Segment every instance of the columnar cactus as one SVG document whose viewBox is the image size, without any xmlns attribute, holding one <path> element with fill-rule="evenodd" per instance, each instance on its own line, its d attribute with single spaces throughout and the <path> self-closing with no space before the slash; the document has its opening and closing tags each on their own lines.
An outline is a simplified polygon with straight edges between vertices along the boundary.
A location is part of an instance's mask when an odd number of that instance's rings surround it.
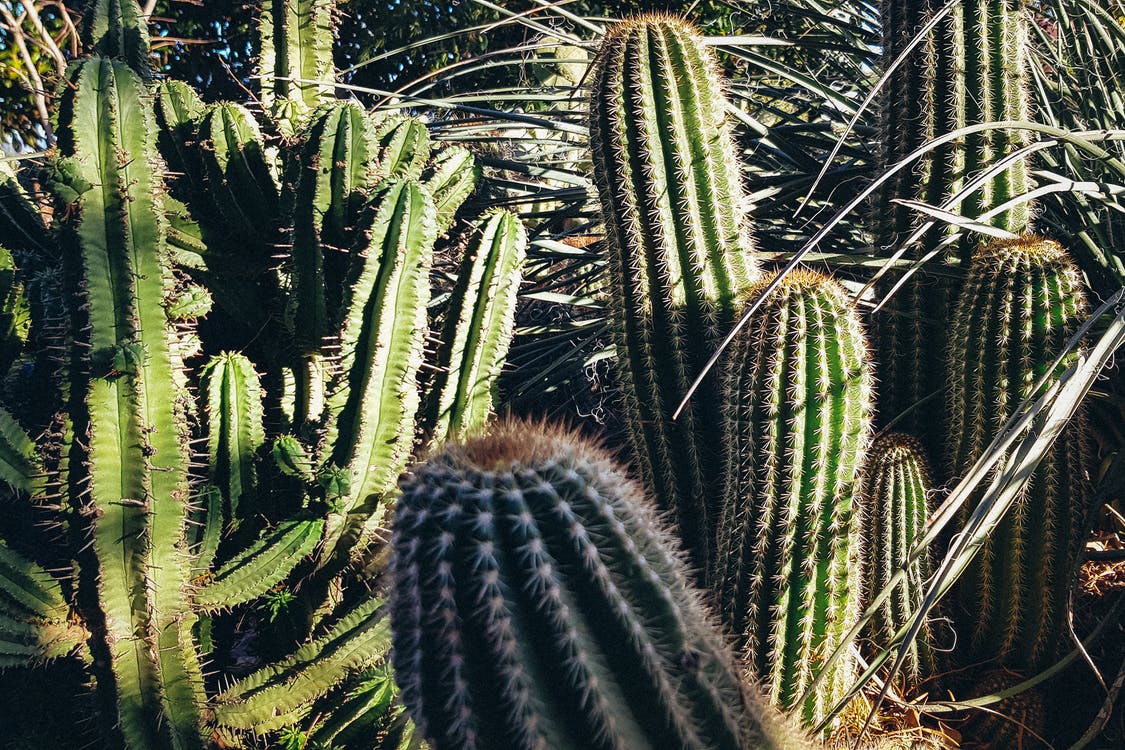
<svg viewBox="0 0 1125 750">
<path fill-rule="evenodd" d="M 259 73 L 262 81 L 261 102 L 287 123 L 295 123 L 301 115 L 334 98 L 335 71 L 333 61 L 333 34 L 335 3 L 324 0 L 268 0 L 263 3 L 258 29 L 261 42 Z"/>
<path fill-rule="evenodd" d="M 594 60 L 590 106 L 590 145 L 609 252 L 611 312 L 630 436 L 641 476 L 662 506 L 675 512 L 694 563 L 703 568 L 708 558 L 716 520 L 715 494 L 707 479 L 719 474 L 714 427 L 719 421 L 715 381 L 712 377 L 676 422 L 671 415 L 733 321 L 736 294 L 752 280 L 756 268 L 746 225 L 746 200 L 740 181 L 737 155 L 725 117 L 723 90 L 717 63 L 692 26 L 672 16 L 646 15 L 610 27 Z"/>
<path fill-rule="evenodd" d="M 91 558 L 83 569 L 97 578 L 97 594 L 105 620 L 97 652 L 112 671 L 118 727 L 129 746 L 201 747 L 202 675 L 190 632 L 194 620 L 187 606 L 188 571 L 185 536 L 188 507 L 188 444 L 182 393 L 173 371 L 182 366 L 163 306 L 169 274 L 162 220 L 161 185 L 152 111 L 142 80 L 124 63 L 93 56 L 71 68 L 61 108 L 68 116 L 59 129 L 59 149 L 78 200 L 66 213 L 73 247 L 65 257 L 78 303 L 72 308 L 73 326 L 81 339 L 73 349 L 71 405 L 74 434 L 86 437 L 70 445 L 69 482 L 71 500 L 90 521 Z"/>
<path fill-rule="evenodd" d="M 853 662 L 846 657 L 838 661 L 802 705 L 797 705 L 824 659 L 832 653 L 858 618 L 860 596 L 858 511 L 861 463 L 870 435 L 872 383 L 867 347 L 857 316 L 844 290 L 828 278 L 804 269 L 789 273 L 733 342 L 727 363 L 724 394 L 726 465 L 724 473 L 723 507 L 711 585 L 717 592 L 722 617 L 743 650 L 750 674 L 764 684 L 775 704 L 793 710 L 808 724 L 818 723 L 851 683 Z M 766 287 L 763 282 L 749 291 L 752 298 Z"/>
<path fill-rule="evenodd" d="M 498 210 L 483 217 L 475 232 L 458 273 L 458 281 L 447 314 L 436 363 L 437 368 L 422 419 L 423 431 L 439 442 L 449 437 L 462 437 L 485 424 L 493 408 L 493 391 L 511 340 L 521 265 L 526 251 L 527 234 L 520 220 L 508 211 Z"/>
<path fill-rule="evenodd" d="M 394 666 L 403 699 L 422 733 L 436 750 L 459 748 L 757 748 L 793 746 L 799 742 L 743 691 L 734 662 L 686 579 L 676 544 L 638 488 L 601 448 L 564 431 L 513 422 L 498 426 L 488 435 L 447 447 L 403 477 L 393 536 L 395 581 L 391 602 Z"/>
<path fill-rule="evenodd" d="M 890 433 L 877 440 L 870 449 L 863 471 L 863 497 L 860 515 L 861 536 L 864 541 L 861 568 L 863 579 L 862 591 L 865 605 L 886 588 L 890 579 L 904 566 L 916 540 L 922 536 L 928 516 L 927 496 L 932 488 L 931 472 L 921 442 L 905 433 Z M 898 630 L 908 623 L 919 609 L 931 570 L 930 558 L 925 554 L 909 566 L 907 579 L 895 587 L 891 596 L 870 621 L 866 632 L 879 646 L 889 643 Z M 936 665 L 929 627 L 925 627 L 911 644 L 904 670 L 908 683 L 915 685 L 936 672 Z"/>
<path fill-rule="evenodd" d="M 966 126 L 997 121 L 1028 120 L 1028 39 L 1023 0 L 971 0 L 955 4 L 952 11 L 891 75 L 881 99 L 881 166 L 887 169 L 932 138 Z M 913 410 L 897 427 L 925 437 L 934 433 L 927 427 L 942 420 L 941 399 L 932 397 L 943 387 L 944 350 L 956 286 L 950 278 L 924 271 L 911 277 L 876 319 L 877 336 L 883 397 L 880 413 L 893 419 L 928 396 L 928 403 Z M 897 251 L 919 221 L 913 210 L 890 204 L 893 198 L 917 199 L 937 206 L 1000 158 L 1026 144 L 1026 133 L 1010 130 L 986 130 L 941 147 L 918 164 L 899 171 L 882 189 L 875 209 L 877 250 L 885 255 Z M 884 65 L 890 64 L 943 4 L 929 0 L 885 0 L 881 5 L 884 33 Z M 1028 192 L 1032 187 L 1028 164 L 1021 158 L 985 181 L 954 209 L 971 218 Z M 1030 203 L 1022 202 L 984 221 L 1012 232 L 1028 232 L 1031 220 Z M 940 247 L 949 234 L 931 229 L 905 256 L 915 260 Z M 943 256 L 953 256 L 966 268 L 973 244 L 967 237 Z M 932 453 L 941 450 L 937 440 L 924 440 Z M 890 283 L 880 285 L 879 293 L 890 292 Z"/>
<path fill-rule="evenodd" d="M 1000 240 L 981 246 L 973 257 L 956 310 L 949 352 L 949 457 L 951 474 L 958 477 L 970 468 L 1059 353 L 1087 311 L 1080 272 L 1057 243 L 1031 235 L 1012 240 Z M 1006 667 L 1035 669 L 1052 658 L 1064 628 L 1069 592 L 1086 534 L 1090 500 L 1087 472 L 1088 440 L 1080 412 L 1038 467 L 1029 484 L 957 583 L 955 623 L 958 633 L 958 661 L 968 663 L 995 659 Z M 974 506 L 970 500 L 963 513 L 963 520 Z"/>
</svg>

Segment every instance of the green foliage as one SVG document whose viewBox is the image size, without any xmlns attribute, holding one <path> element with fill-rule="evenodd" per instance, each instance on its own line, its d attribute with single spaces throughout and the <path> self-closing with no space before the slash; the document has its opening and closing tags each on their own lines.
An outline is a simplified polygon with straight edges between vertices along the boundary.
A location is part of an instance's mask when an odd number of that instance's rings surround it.
<svg viewBox="0 0 1125 750">
<path fill-rule="evenodd" d="M 981 245 L 974 256 L 954 316 L 948 366 L 949 458 L 951 475 L 960 476 L 978 460 L 1012 412 L 1045 373 L 1086 314 L 1085 294 L 1080 274 L 1060 245 L 1040 237 L 1025 236 Z M 1086 535 L 1091 500 L 1087 474 L 1089 443 L 1084 419 L 1079 415 L 1040 463 L 1029 484 L 958 583 L 954 623 L 960 637 L 955 659 L 960 664 L 990 661 L 1017 669 L 1045 667 L 1057 653 L 1060 633 L 1064 633 L 1070 591 Z M 972 509 L 971 502 L 961 514 L 964 519 Z"/>
<path fill-rule="evenodd" d="M 702 568 L 709 560 L 717 517 L 715 483 L 718 472 L 717 444 L 710 432 L 719 419 L 712 380 L 675 422 L 671 415 L 733 321 L 736 296 L 755 274 L 737 158 L 726 113 L 718 65 L 694 29 L 681 19 L 653 14 L 617 24 L 606 33 L 593 64 L 590 104 L 590 144 L 608 251 L 611 314 L 630 436 L 640 474 L 661 505 L 675 513 L 694 563 Z"/>
<path fill-rule="evenodd" d="M 478 747 L 533 748 L 755 748 L 800 746 L 799 733 L 777 726 L 777 719 L 745 692 L 732 658 L 686 577 L 677 546 L 637 487 L 606 452 L 573 434 L 512 421 L 495 427 L 489 435 L 447 447 L 404 477 L 394 528 L 395 584 L 392 598 L 393 660 L 403 699 L 428 743 L 438 749 Z"/>
<path fill-rule="evenodd" d="M 808 270 L 790 272 L 733 341 L 726 367 L 723 432 L 727 459 L 715 565 L 712 578 L 724 623 L 735 636 L 752 677 L 761 682 L 777 705 L 794 711 L 810 727 L 824 719 L 854 678 L 854 660 L 838 659 L 801 703 L 820 667 L 859 617 L 860 607 L 860 469 L 871 432 L 872 377 L 866 344 L 857 315 L 844 290 L 830 279 Z M 765 281 L 747 293 L 754 300 L 765 290 Z"/>
</svg>

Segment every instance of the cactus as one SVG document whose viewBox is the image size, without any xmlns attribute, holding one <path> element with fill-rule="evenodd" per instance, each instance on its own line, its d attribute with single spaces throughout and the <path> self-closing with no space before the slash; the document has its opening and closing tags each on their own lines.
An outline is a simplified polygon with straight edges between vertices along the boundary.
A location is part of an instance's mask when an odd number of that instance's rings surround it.
<svg viewBox="0 0 1125 750">
<path fill-rule="evenodd" d="M 11 253 L 6 249 L 0 246 L 0 374 L 7 372 L 20 353 L 28 338 L 30 327 L 30 314 L 29 303 L 16 269 Z"/>
<path fill-rule="evenodd" d="M 187 427 L 173 370 L 179 367 L 163 306 L 167 276 L 155 127 L 146 89 L 137 75 L 125 63 L 94 57 L 72 66 L 61 109 L 71 118 L 59 132 L 60 151 L 81 186 L 71 231 L 75 249 L 65 257 L 82 303 L 72 313 L 84 346 L 76 347 L 71 393 L 75 435 L 88 435 L 85 451 L 78 440 L 71 447 L 69 483 L 74 501 L 91 520 L 92 550 L 91 572 L 96 571 L 98 597 L 106 619 L 103 649 L 113 675 L 118 725 L 129 746 L 142 747 L 170 742 L 177 747 L 201 747 L 202 674 L 191 641 L 192 618 L 186 606 L 187 567 L 183 553 L 188 489 Z"/>
<path fill-rule="evenodd" d="M 261 84 L 261 101 L 265 107 L 281 117 L 283 128 L 294 128 L 296 120 L 326 100 L 334 97 L 335 73 L 332 56 L 334 3 L 323 0 L 268 0 L 263 2 L 258 29 L 261 46 L 259 69 Z"/>
<path fill-rule="evenodd" d="M 79 650 L 85 643 L 90 634 L 82 626 L 71 622 L 70 612 L 58 582 L 40 566 L 24 557 L 0 540 L 0 668 L 24 666 L 31 666 L 40 661 L 64 656 Z"/>
<path fill-rule="evenodd" d="M 990 704 L 973 712 L 961 726 L 964 748 L 980 748 L 1001 747 L 1016 750 L 1030 750 L 1047 746 L 1042 741 L 1046 728 L 1046 700 L 1042 689 L 1037 687 L 1028 689 Z M 1023 680 L 1021 674 L 1002 669 L 987 671 L 974 682 L 972 692 L 979 697 L 995 695 L 1009 690 Z"/>
<path fill-rule="evenodd" d="M 744 651 L 749 673 L 764 684 L 775 704 L 794 711 L 809 725 L 817 724 L 837 702 L 853 677 L 851 659 L 841 658 L 802 704 L 798 705 L 822 661 L 834 651 L 859 616 L 860 583 L 857 567 L 860 551 L 858 512 L 861 464 L 870 434 L 872 379 L 866 343 L 857 316 L 844 290 L 830 279 L 810 271 L 798 270 L 789 273 L 733 341 L 726 367 L 723 434 L 728 458 L 724 473 L 723 508 L 712 580 L 722 617 Z M 766 287 L 764 281 L 748 293 L 752 299 Z"/>
<path fill-rule="evenodd" d="M 423 431 L 436 443 L 451 437 L 462 437 L 484 425 L 492 410 L 494 386 L 512 337 L 516 298 L 527 241 L 526 233 L 520 220 L 508 211 L 499 210 L 483 216 L 459 271 L 436 362 L 437 370 L 427 401 Z"/>
<path fill-rule="evenodd" d="M 1023 0 L 972 0 L 955 4 L 952 11 L 891 77 L 881 99 L 882 167 L 888 168 L 930 139 L 965 126 L 990 122 L 1028 120 L 1028 39 Z M 881 413 L 893 418 L 942 388 L 945 348 L 956 286 L 949 278 L 923 271 L 910 278 L 876 319 L 876 335 L 880 352 L 880 382 L 885 383 Z M 1024 131 L 986 130 L 938 148 L 915 169 L 903 169 L 882 188 L 876 208 L 877 249 L 887 254 L 898 250 L 918 221 L 912 210 L 889 203 L 892 198 L 911 198 L 938 205 L 1002 156 L 1027 144 Z M 884 62 L 888 65 L 942 4 L 930 1 L 886 0 L 881 4 L 884 32 Z M 993 176 L 953 209 L 971 218 L 1029 192 L 1032 186 L 1028 164 L 1021 158 Z M 928 427 L 943 420 L 940 397 L 911 412 L 899 428 L 923 436 L 930 452 L 941 452 Z M 984 220 L 992 225 L 1016 233 L 1028 231 L 1031 221 L 1031 203 L 1023 202 Z M 942 232 L 931 230 L 905 256 L 916 260 L 939 248 L 945 239 Z M 949 253 L 967 268 L 973 243 L 965 238 Z M 887 293 L 891 285 L 884 282 L 877 291 Z"/>
<path fill-rule="evenodd" d="M 455 146 L 441 149 L 434 155 L 424 171 L 421 180 L 434 197 L 439 233 L 445 233 L 453 224 L 456 211 L 472 192 L 478 177 L 478 172 L 473 154 L 463 147 Z"/>
<path fill-rule="evenodd" d="M 1010 240 L 999 240 L 981 246 L 974 256 L 956 309 L 949 352 L 949 458 L 951 475 L 960 476 L 976 462 L 1003 424 L 1058 355 L 1085 315 L 1086 305 L 1080 273 L 1057 243 L 1033 235 Z M 954 625 L 958 632 L 958 661 L 962 664 L 994 659 L 1004 666 L 1027 670 L 1042 667 L 1053 658 L 1065 626 L 1069 592 L 1084 543 L 1091 497 L 1087 476 L 1088 440 L 1081 410 L 1040 463 L 1029 484 L 957 583 Z M 962 522 L 975 505 L 970 498 L 962 514 Z"/>
<path fill-rule="evenodd" d="M 254 459 L 257 452 L 265 443 L 260 383 L 252 364 L 245 356 L 228 352 L 211 359 L 202 371 L 201 389 L 206 395 L 204 409 L 208 438 L 208 459 L 211 480 L 218 485 L 223 499 L 224 513 L 229 525 L 240 517 L 240 504 L 246 502 L 253 506 L 258 482 Z"/>
<path fill-rule="evenodd" d="M 403 477 L 393 536 L 395 581 L 391 601 L 394 667 L 402 698 L 421 732 L 436 750 L 455 748 L 780 748 L 800 742 L 743 692 L 732 658 L 686 578 L 676 544 L 638 488 L 601 448 L 567 432 L 512 421 L 495 427 L 488 436 L 449 446 Z"/>
<path fill-rule="evenodd" d="M 888 585 L 889 580 L 903 566 L 916 540 L 923 535 L 928 516 L 927 496 L 931 490 L 931 473 L 921 442 L 905 433 L 890 433 L 878 439 L 871 447 L 864 467 L 862 511 L 860 515 L 861 537 L 865 541 L 861 563 L 863 602 L 869 602 Z M 901 627 L 907 624 L 920 607 L 931 568 L 928 556 L 923 556 L 909 566 L 907 579 L 895 589 L 892 595 L 871 620 L 865 633 L 878 644 L 888 644 Z M 915 685 L 936 672 L 935 655 L 928 626 L 924 627 L 913 641 L 903 668 L 908 684 Z"/>
<path fill-rule="evenodd" d="M 722 86 L 716 60 L 688 23 L 670 16 L 646 15 L 610 27 L 595 58 L 590 103 L 590 136 L 594 173 L 609 250 L 611 312 L 630 436 L 640 473 L 661 506 L 675 513 L 695 565 L 703 567 L 708 559 L 716 521 L 716 494 L 706 478 L 719 475 L 719 459 L 710 430 L 719 422 L 717 391 L 712 377 L 676 423 L 670 417 L 733 320 L 736 296 L 756 272 L 746 225 L 746 200 L 740 183 L 737 155 L 725 117 Z"/>
<path fill-rule="evenodd" d="M 152 66 L 149 57 L 149 36 L 146 17 L 135 0 L 91 0 L 87 5 L 84 15 L 82 40 L 87 52 L 107 58 L 117 58 L 127 63 L 132 70 L 142 77 L 149 77 L 152 73 Z"/>
</svg>

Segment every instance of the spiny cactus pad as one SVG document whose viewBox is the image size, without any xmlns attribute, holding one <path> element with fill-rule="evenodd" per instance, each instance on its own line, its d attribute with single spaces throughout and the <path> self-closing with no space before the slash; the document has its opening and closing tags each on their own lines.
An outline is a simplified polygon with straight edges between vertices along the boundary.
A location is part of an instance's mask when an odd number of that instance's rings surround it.
<svg viewBox="0 0 1125 750">
<path fill-rule="evenodd" d="M 449 446 L 404 476 L 393 535 L 395 584 L 392 600 L 393 659 L 403 701 L 434 748 L 593 749 L 785 747 L 798 735 L 772 727 L 767 710 L 748 703 L 729 652 L 703 609 L 698 594 L 688 587 L 676 545 L 636 486 L 603 450 L 575 435 L 514 421 L 497 426 L 488 436 Z"/>
<path fill-rule="evenodd" d="M 859 470 L 870 435 L 872 383 L 867 347 L 857 315 L 844 290 L 829 278 L 802 269 L 788 274 L 732 343 L 726 369 L 724 406 L 726 455 L 724 502 L 712 579 L 724 620 L 743 648 L 750 674 L 764 684 L 776 705 L 794 709 L 810 726 L 821 721 L 851 683 L 853 662 L 848 657 L 838 661 L 802 705 L 797 705 L 824 659 L 835 650 L 859 616 L 860 581 L 857 567 L 860 540 L 856 511 L 860 487 Z M 751 300 L 766 288 L 764 281 L 748 293 Z"/>
</svg>

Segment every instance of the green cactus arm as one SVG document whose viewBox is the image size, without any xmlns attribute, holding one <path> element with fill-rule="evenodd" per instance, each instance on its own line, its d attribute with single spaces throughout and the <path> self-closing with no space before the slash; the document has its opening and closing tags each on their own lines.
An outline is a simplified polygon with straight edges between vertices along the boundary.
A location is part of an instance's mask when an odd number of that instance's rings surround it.
<svg viewBox="0 0 1125 750">
<path fill-rule="evenodd" d="M 207 108 L 197 93 L 188 83 L 178 80 L 165 80 L 160 83 L 156 91 L 155 105 L 156 121 L 160 130 L 158 144 L 170 172 L 179 174 L 189 183 L 200 180 L 198 155 L 190 145 L 195 139 L 199 122 Z"/>
<path fill-rule="evenodd" d="M 471 152 L 459 145 L 440 149 L 433 157 L 422 174 L 421 181 L 433 195 L 436 209 L 439 234 L 444 234 L 452 226 L 457 210 L 472 192 L 479 177 L 479 168 Z"/>
<path fill-rule="evenodd" d="M 238 353 L 226 352 L 212 358 L 204 367 L 201 374 L 201 390 L 205 395 L 203 411 L 208 439 L 208 461 L 211 482 L 220 488 L 224 501 L 224 512 L 228 525 L 236 525 L 241 518 L 252 514 L 257 487 L 256 454 L 266 441 L 263 423 L 262 392 L 258 375 L 249 359 Z M 243 504 L 249 505 L 250 510 L 240 509 Z"/>
<path fill-rule="evenodd" d="M 393 702 L 398 690 L 388 661 L 366 670 L 349 679 L 344 686 L 343 695 L 336 703 L 331 713 L 324 722 L 315 727 L 310 736 L 313 742 L 342 748 L 363 747 L 370 744 L 370 737 L 376 735 L 394 710 Z"/>
<path fill-rule="evenodd" d="M 526 251 L 527 234 L 519 218 L 507 211 L 499 210 L 482 217 L 461 266 L 452 295 L 435 363 L 436 372 L 427 401 L 425 431 L 438 443 L 450 436 L 459 437 L 484 425 L 491 412 L 496 381 L 511 341 L 517 293 L 521 276 L 520 268 Z"/>
<path fill-rule="evenodd" d="M 290 326 L 300 352 L 308 356 L 319 352 L 328 338 L 339 301 L 330 297 L 342 284 L 349 257 L 338 250 L 350 250 L 356 239 L 353 235 L 360 213 L 375 182 L 373 162 L 377 148 L 373 130 L 367 114 L 355 104 L 340 104 L 317 111 L 305 134 L 305 142 L 294 194 L 293 223 L 293 243 L 291 262 L 293 291 L 290 300 Z M 335 245 L 339 261 L 333 264 L 325 245 Z"/>
<path fill-rule="evenodd" d="M 191 571 L 194 576 L 202 576 L 208 574 L 216 557 L 222 538 L 224 523 L 224 506 L 223 495 L 220 489 L 213 485 L 206 485 L 200 489 L 194 503 L 197 507 L 194 520 L 195 532 L 191 545 L 194 555 L 191 566 Z"/>
<path fill-rule="evenodd" d="M 0 235 L 7 246 L 20 253 L 33 254 L 45 252 L 53 243 L 40 211 L 32 202 L 16 177 L 16 172 L 8 161 L 0 159 Z"/>
<path fill-rule="evenodd" d="M 136 0 L 91 0 L 84 14 L 83 45 L 88 53 L 108 58 L 118 58 L 127 63 L 139 76 L 148 77 L 152 75 L 152 66 L 149 56 L 150 42 L 146 18 Z"/>
<path fill-rule="evenodd" d="M 589 125 L 594 179 L 605 224 L 611 282 L 609 298 L 630 439 L 640 473 L 663 507 L 675 513 L 696 565 L 704 569 L 711 553 L 719 492 L 706 486 L 720 474 L 713 426 L 722 420 L 716 411 L 719 400 L 712 378 L 675 423 L 671 415 L 733 321 L 735 297 L 757 272 L 746 222 L 747 202 L 740 181 L 737 153 L 726 116 L 718 64 L 695 30 L 678 18 L 651 14 L 613 25 L 606 33 L 593 64 Z"/>
<path fill-rule="evenodd" d="M 12 255 L 6 248 L 0 246 L 0 374 L 6 373 L 12 364 L 21 354 L 30 332 L 30 307 Z"/>
<path fill-rule="evenodd" d="M 16 619 L 0 613 L 0 669 L 34 667 L 47 660 L 78 654 L 84 661 L 89 662 L 89 654 L 84 649 L 90 633 L 80 625 L 65 621 L 47 622 Z"/>
<path fill-rule="evenodd" d="M 284 522 L 217 570 L 209 582 L 195 593 L 194 602 L 198 610 L 209 613 L 239 605 L 262 595 L 286 578 L 300 561 L 311 554 L 319 541 L 324 525 L 323 519 L 302 519 Z"/>
<path fill-rule="evenodd" d="M 296 115 L 316 108 L 321 102 L 334 96 L 333 39 L 333 15 L 335 3 L 325 0 L 269 0 L 262 3 L 258 27 L 261 49 L 259 64 L 262 103 L 268 110 L 276 110 L 287 100 L 297 107 Z"/>
<path fill-rule="evenodd" d="M 211 222 L 212 235 L 220 239 L 243 259 L 247 252 L 240 244 L 249 241 L 253 248 L 260 249 L 262 240 L 277 223 L 280 209 L 279 188 L 269 166 L 260 129 L 252 114 L 243 106 L 227 102 L 213 104 L 205 110 L 198 127 L 198 138 L 202 146 L 201 152 L 206 208 L 195 213 L 196 217 L 206 225 Z M 265 263 L 265 257 L 253 259 Z"/>
<path fill-rule="evenodd" d="M 357 671 L 379 662 L 389 651 L 391 640 L 390 624 L 385 602 L 377 598 L 371 598 L 359 604 L 347 614 L 325 635 L 301 647 L 289 657 L 254 673 L 219 694 L 214 701 L 215 720 L 220 725 L 236 729 L 251 730 L 259 733 L 276 729 L 299 720 L 316 699 Z"/>
<path fill-rule="evenodd" d="M 431 140 L 425 124 L 417 118 L 397 115 L 387 117 L 378 123 L 376 129 L 376 137 L 379 149 L 377 160 L 377 174 L 380 179 L 391 180 L 420 180 L 431 153 Z"/>
<path fill-rule="evenodd" d="M 97 560 L 99 596 L 106 619 L 110 662 L 117 690 L 118 723 L 129 745 L 144 747 L 166 734 L 177 747 L 200 746 L 198 703 L 202 680 L 198 665 L 186 650 L 190 639 L 184 593 L 187 575 L 183 545 L 187 492 L 186 423 L 176 404 L 181 394 L 175 380 L 164 303 L 166 274 L 154 125 L 147 90 L 126 64 L 94 57 L 73 67 L 63 109 L 73 118 L 65 132 L 60 128 L 60 147 L 84 180 L 95 187 L 80 194 L 75 231 L 79 252 L 76 272 L 82 279 L 85 304 L 79 314 L 89 348 L 83 397 L 88 440 L 85 477 L 71 475 L 93 510 L 92 550 Z"/>
<path fill-rule="evenodd" d="M 299 478 L 311 483 L 314 479 L 311 460 L 304 447 L 294 435 L 280 435 L 273 441 L 271 452 L 276 466 L 285 475 Z"/>
<path fill-rule="evenodd" d="M 43 471 L 35 444 L 13 417 L 0 406 L 0 480 L 8 484 L 13 490 L 30 494 L 34 494 L 40 486 Z"/>
<path fill-rule="evenodd" d="M 60 584 L 43 568 L 12 549 L 7 543 L 0 539 L 0 610 L 12 616 L 21 615 L 33 616 L 41 620 L 61 622 L 67 620 L 69 608 L 64 598 Z"/>
<path fill-rule="evenodd" d="M 340 337 L 339 374 L 330 385 L 327 404 L 330 420 L 326 443 L 329 447 L 327 464 L 345 468 L 349 487 L 329 516 L 322 558 L 325 562 L 359 542 L 382 521 L 382 513 L 374 512 L 392 489 L 410 454 L 419 397 L 415 381 L 421 362 L 429 289 L 428 276 L 437 229 L 432 199 L 417 182 L 405 181 L 392 184 L 383 195 L 373 222 L 366 258 L 347 292 L 346 315 Z"/>
</svg>

